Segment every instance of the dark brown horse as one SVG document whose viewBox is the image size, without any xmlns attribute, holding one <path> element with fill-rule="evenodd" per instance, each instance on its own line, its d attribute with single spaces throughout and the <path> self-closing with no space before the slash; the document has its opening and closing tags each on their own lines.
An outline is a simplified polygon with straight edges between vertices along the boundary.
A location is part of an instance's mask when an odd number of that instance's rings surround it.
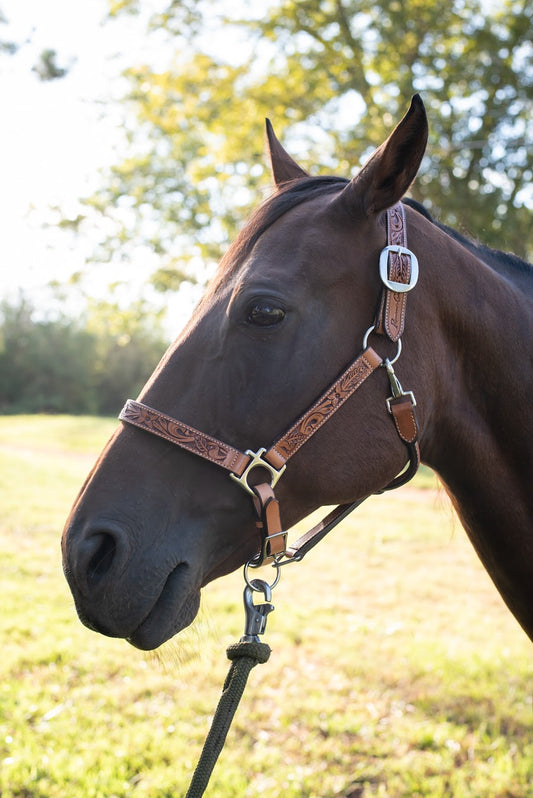
<svg viewBox="0 0 533 798">
<path fill-rule="evenodd" d="M 416 434 L 396 429 L 386 404 L 394 378 L 390 365 L 398 351 L 397 339 L 405 326 L 396 376 L 416 395 L 421 457 L 442 479 L 478 554 L 513 614 L 533 639 L 533 416 L 530 402 L 533 395 L 533 280 L 531 267 L 514 257 L 479 246 L 431 220 L 421 208 L 400 201 L 417 173 L 426 146 L 427 124 L 422 102 L 416 95 L 406 116 L 353 180 L 308 176 L 285 152 L 268 127 L 271 160 L 277 191 L 256 212 L 229 249 L 190 322 L 154 372 L 136 403 L 129 404 L 122 424 L 104 450 L 75 502 L 63 538 L 64 567 L 82 621 L 95 630 L 127 639 L 140 648 L 153 649 L 190 623 L 197 613 L 201 586 L 241 565 L 256 554 L 261 542 L 254 505 L 248 493 L 228 477 L 228 470 L 240 474 L 251 459 L 244 451 L 270 447 L 267 483 L 286 458 L 278 454 L 293 446 L 290 462 L 275 489 L 285 529 L 321 505 L 352 503 L 388 486 L 414 452 Z M 399 282 L 414 286 L 414 258 L 401 253 L 398 282 L 378 268 L 392 209 L 405 214 L 408 247 L 417 257 L 420 268 L 418 284 L 407 294 Z M 390 300 L 395 331 L 383 332 L 383 302 Z M 339 405 L 324 424 L 317 422 L 325 401 Z M 294 435 L 305 427 L 313 432 L 293 447 Z M 357 372 L 358 390 L 342 393 Z M 361 349 L 367 331 L 363 354 L 343 373 Z M 305 414 L 319 396 L 318 406 Z"/>
</svg>

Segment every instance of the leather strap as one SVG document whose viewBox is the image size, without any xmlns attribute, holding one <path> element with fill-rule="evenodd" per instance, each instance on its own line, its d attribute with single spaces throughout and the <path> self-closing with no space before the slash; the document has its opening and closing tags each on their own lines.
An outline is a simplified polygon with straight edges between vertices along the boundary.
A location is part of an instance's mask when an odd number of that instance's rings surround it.
<svg viewBox="0 0 533 798">
<path fill-rule="evenodd" d="M 385 287 L 382 293 L 379 307 L 375 323 L 376 332 L 387 335 L 393 342 L 397 342 L 402 335 L 404 329 L 407 294 L 393 291 Z M 405 213 L 403 203 L 398 203 L 387 211 L 387 231 L 389 245 L 407 247 L 407 239 Z M 389 261 L 388 276 L 391 281 L 405 284 L 409 283 L 411 272 L 411 261 L 408 255 L 389 252 Z"/>
<path fill-rule="evenodd" d="M 220 466 L 239 476 L 243 473 L 250 460 L 249 456 L 230 446 L 194 428 L 141 403 L 129 399 L 119 414 L 119 419 L 160 437 Z"/>
<path fill-rule="evenodd" d="M 265 459 L 276 468 L 282 467 L 293 454 L 350 398 L 372 372 L 382 365 L 383 359 L 369 346 L 357 358 L 341 375 L 335 382 L 264 455 Z"/>
<path fill-rule="evenodd" d="M 404 443 L 409 444 L 414 443 L 418 440 L 419 429 L 413 399 L 411 394 L 403 394 L 402 396 L 389 400 L 389 406 L 398 434 Z"/>
<path fill-rule="evenodd" d="M 369 497 L 366 497 L 351 503 L 339 505 L 324 517 L 319 523 L 302 535 L 290 546 L 286 549 L 285 556 L 290 560 L 294 560 L 299 561 L 336 526 Z"/>
<path fill-rule="evenodd" d="M 261 483 L 253 487 L 253 500 L 257 518 L 256 525 L 261 535 L 262 543 L 262 549 L 259 555 L 259 560 L 262 565 L 275 560 L 286 554 L 288 533 L 284 531 L 281 524 L 279 504 L 271 486 L 265 483 Z"/>
</svg>

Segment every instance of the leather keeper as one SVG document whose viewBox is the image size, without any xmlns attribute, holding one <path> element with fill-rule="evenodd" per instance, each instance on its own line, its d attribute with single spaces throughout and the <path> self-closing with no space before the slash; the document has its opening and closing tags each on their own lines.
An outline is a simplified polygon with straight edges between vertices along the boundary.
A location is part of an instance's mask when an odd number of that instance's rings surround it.
<svg viewBox="0 0 533 798">
<path fill-rule="evenodd" d="M 262 537 L 262 546 L 263 558 L 273 558 L 284 553 L 286 548 L 287 535 L 283 532 L 281 524 L 279 505 L 271 486 L 265 483 L 261 483 L 253 487 L 254 494 L 254 506 L 259 519 L 257 526 L 260 530 Z"/>
<path fill-rule="evenodd" d="M 413 402 L 410 396 L 407 394 L 390 400 L 389 405 L 390 409 L 398 434 L 403 441 L 410 444 L 415 443 L 418 439 L 419 429 Z"/>
</svg>

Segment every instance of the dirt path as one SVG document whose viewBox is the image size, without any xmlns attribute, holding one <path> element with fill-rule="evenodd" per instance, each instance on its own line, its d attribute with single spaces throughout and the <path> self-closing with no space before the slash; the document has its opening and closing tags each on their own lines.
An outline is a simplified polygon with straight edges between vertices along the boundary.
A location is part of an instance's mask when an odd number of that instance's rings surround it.
<svg viewBox="0 0 533 798">
<path fill-rule="evenodd" d="M 87 464 L 89 468 L 95 463 L 97 457 L 96 453 L 79 452 L 75 452 L 57 447 L 45 447 L 22 445 L 7 443 L 0 443 L 0 452 L 10 455 L 14 455 L 29 460 L 33 460 L 47 458 L 60 458 Z"/>
</svg>

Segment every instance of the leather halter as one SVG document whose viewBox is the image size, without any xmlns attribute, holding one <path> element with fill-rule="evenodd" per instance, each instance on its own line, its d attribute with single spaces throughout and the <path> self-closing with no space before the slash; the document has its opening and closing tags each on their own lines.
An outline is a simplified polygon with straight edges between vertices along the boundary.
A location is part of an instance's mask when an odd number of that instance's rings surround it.
<svg viewBox="0 0 533 798">
<path fill-rule="evenodd" d="M 416 473 L 420 460 L 418 445 L 418 426 L 415 410 L 416 403 L 412 392 L 404 392 L 394 372 L 392 364 L 401 352 L 401 337 L 404 327 L 407 292 L 415 286 L 418 275 L 418 264 L 415 256 L 407 247 L 404 207 L 399 203 L 387 211 L 388 243 L 380 256 L 380 274 L 384 288 L 375 322 L 365 336 L 363 350 L 335 381 L 270 448 L 243 452 L 178 420 L 136 401 L 128 400 L 119 415 L 119 419 L 158 436 L 229 471 L 230 477 L 252 496 L 263 543 L 261 552 L 252 562 L 253 566 L 272 561 L 276 563 L 301 560 L 305 554 L 335 526 L 365 499 L 338 506 L 317 525 L 302 536 L 291 546 L 287 547 L 287 532 L 282 529 L 278 503 L 273 490 L 292 456 L 358 389 L 377 368 L 386 367 L 393 394 L 386 401 L 400 439 L 407 447 L 409 458 L 407 468 L 382 490 L 391 489 L 405 483 Z M 379 356 L 366 342 L 371 332 L 385 335 L 392 341 L 398 343 L 398 354 L 392 362 Z M 249 476 L 256 467 L 269 474 L 269 480 L 250 485 Z"/>
</svg>

